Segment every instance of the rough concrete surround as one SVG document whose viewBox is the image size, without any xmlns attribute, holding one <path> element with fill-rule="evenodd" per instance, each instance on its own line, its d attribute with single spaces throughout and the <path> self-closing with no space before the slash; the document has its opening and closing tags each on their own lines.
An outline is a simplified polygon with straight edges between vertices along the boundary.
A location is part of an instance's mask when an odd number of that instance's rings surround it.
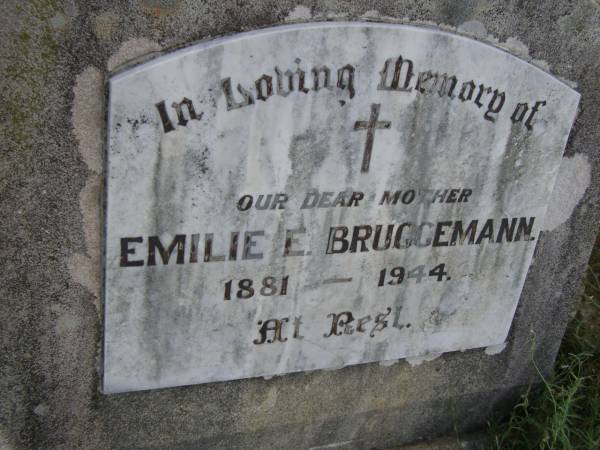
<svg viewBox="0 0 600 450">
<path fill-rule="evenodd" d="M 0 277 L 0 398 L 0 447 L 10 449 L 191 448 L 387 448 L 484 428 L 489 417 L 505 414 L 537 374 L 533 361 L 545 376 L 550 373 L 596 233 L 599 212 L 600 72 L 600 5 L 595 1 L 552 1 L 520 2 L 488 1 L 310 2 L 262 1 L 250 2 L 139 0 L 127 2 L 35 1 L 4 1 L 0 7 L 1 149 L 0 182 L 2 271 Z M 104 309 L 100 286 L 104 220 L 102 202 L 104 176 L 106 81 L 114 70 L 191 43 L 278 25 L 322 21 L 369 21 L 415 25 L 461 35 L 497 46 L 556 76 L 581 94 L 578 115 L 564 153 L 545 215 L 506 344 L 384 364 L 360 364 L 329 371 L 324 370 L 122 394 L 106 395 L 101 392 Z"/>
</svg>

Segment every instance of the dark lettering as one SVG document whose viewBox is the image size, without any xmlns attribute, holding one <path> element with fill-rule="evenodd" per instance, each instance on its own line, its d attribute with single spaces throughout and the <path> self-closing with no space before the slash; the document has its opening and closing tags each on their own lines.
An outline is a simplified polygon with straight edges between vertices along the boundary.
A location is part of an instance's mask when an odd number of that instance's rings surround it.
<svg viewBox="0 0 600 450">
<path fill-rule="evenodd" d="M 407 190 L 402 196 L 402 203 L 405 204 L 410 204 L 415 199 L 415 195 L 416 195 L 414 190 Z"/>
<path fill-rule="evenodd" d="M 308 193 L 307 193 L 302 204 L 301 209 L 308 209 L 312 208 L 317 205 L 320 196 L 318 192 L 310 192 Z"/>
<path fill-rule="evenodd" d="M 250 231 L 244 233 L 244 245 L 242 255 L 242 259 L 244 260 L 263 259 L 263 252 L 257 253 L 252 253 L 252 249 L 256 247 L 257 243 L 253 238 L 259 236 L 264 236 L 264 231 Z"/>
<path fill-rule="evenodd" d="M 294 236 L 297 234 L 303 234 L 306 232 L 305 228 L 298 228 L 300 229 L 286 230 L 285 243 L 283 257 L 292 256 L 304 256 L 305 252 L 302 250 L 292 250 L 292 245 L 300 245 L 299 240 Z"/>
<path fill-rule="evenodd" d="M 391 313 L 391 309 L 392 308 L 388 307 L 386 309 L 387 313 L 380 313 L 375 316 L 375 324 L 371 331 L 369 335 L 370 337 L 374 337 L 376 331 L 381 331 L 388 326 L 388 321 L 384 319 Z"/>
<path fill-rule="evenodd" d="M 213 255 L 212 252 L 213 242 L 214 238 L 213 237 L 213 233 L 206 233 L 205 236 L 205 241 L 204 262 L 225 261 L 225 255 Z"/>
<path fill-rule="evenodd" d="M 438 82 L 438 74 L 430 71 L 422 72 L 418 73 L 417 81 L 414 89 L 423 94 L 430 94 L 434 92 Z"/>
<path fill-rule="evenodd" d="M 444 222 L 438 222 L 436 226 L 432 247 L 444 246 L 448 246 L 448 241 L 441 241 L 440 238 L 446 234 L 443 227 L 447 227 L 452 226 L 452 222 L 451 221 L 448 221 Z"/>
<path fill-rule="evenodd" d="M 339 69 L 337 73 L 337 87 L 341 89 L 347 89 L 351 100 L 355 94 L 354 83 L 354 67 L 348 63 L 347 65 Z M 344 74 L 346 74 L 346 80 L 344 80 Z"/>
<path fill-rule="evenodd" d="M 434 224 L 426 222 L 425 222 L 421 224 L 417 227 L 416 239 L 415 237 L 417 247 L 425 247 L 430 246 L 432 242 L 432 238 L 427 238 L 424 243 L 421 239 L 422 239 L 423 231 L 425 227 L 429 228 L 433 228 Z"/>
<path fill-rule="evenodd" d="M 176 247 L 177 251 L 176 264 L 184 264 L 184 253 L 186 237 L 185 235 L 177 234 L 173 239 L 171 243 L 166 250 L 163 245 L 158 236 L 150 236 L 148 239 L 148 258 L 147 265 L 152 266 L 156 265 L 156 251 L 157 249 L 162 260 L 163 264 L 167 265 L 170 259 L 172 253 Z"/>
<path fill-rule="evenodd" d="M 286 204 L 288 200 L 288 196 L 286 194 L 281 193 L 277 194 L 276 194 L 273 202 L 271 206 L 271 209 L 285 209 L 285 204 Z"/>
<path fill-rule="evenodd" d="M 331 227 L 329 234 L 327 247 L 326 254 L 343 253 L 348 250 L 349 244 L 346 238 L 348 234 L 348 228 L 344 226 L 340 226 L 336 227 Z M 335 249 L 336 242 L 339 242 L 341 244 L 341 248 Z"/>
<path fill-rule="evenodd" d="M 531 240 L 535 239 L 531 236 L 535 218 L 536 217 L 531 217 L 527 218 L 522 216 L 519 220 L 517 228 L 515 235 L 515 241 L 521 240 L 521 236 L 523 233 L 523 240 Z"/>
<path fill-rule="evenodd" d="M 387 229 L 386 234 L 384 241 L 384 245 L 380 246 L 381 233 L 384 225 L 376 225 L 375 230 L 373 242 L 373 249 L 377 251 L 386 250 L 390 248 L 391 243 L 394 229 L 394 225 L 393 224 L 387 225 Z"/>
<path fill-rule="evenodd" d="M 399 56 L 395 61 L 393 78 L 389 84 L 387 84 L 388 78 L 388 72 L 390 65 L 394 62 L 394 58 L 387 59 L 381 72 L 380 73 L 380 82 L 377 88 L 379 90 L 394 90 L 406 92 L 409 92 L 413 89 L 409 86 L 412 76 L 413 78 L 413 62 L 407 59 L 403 59 L 402 56 Z M 406 70 L 404 79 L 402 85 L 400 85 L 400 81 L 402 68 L 406 62 Z"/>
<path fill-rule="evenodd" d="M 239 233 L 237 232 L 231 232 L 230 237 L 229 258 L 229 260 L 237 260 L 238 249 Z"/>
<path fill-rule="evenodd" d="M 441 203 L 443 203 L 448 192 L 448 188 L 444 190 L 435 190 L 433 193 L 431 201 L 433 203 L 435 203 L 437 199 Z"/>
<path fill-rule="evenodd" d="M 463 231 L 462 225 L 462 221 L 458 221 L 454 222 L 453 232 L 450 243 L 451 246 L 456 245 L 457 240 L 461 246 L 467 238 L 469 239 L 468 243 L 473 244 L 475 240 L 475 236 L 477 229 L 478 220 L 472 220 L 467 227 L 467 229 Z"/>
<path fill-rule="evenodd" d="M 380 200 L 379 205 L 383 205 L 384 203 L 389 204 L 395 205 L 398 201 L 402 192 L 403 191 L 394 191 L 394 193 L 393 194 L 386 190 L 383 194 Z"/>
<path fill-rule="evenodd" d="M 280 319 L 270 319 L 264 322 L 260 321 L 257 322 L 259 326 L 262 325 L 259 331 L 260 337 L 253 340 L 253 344 L 260 345 L 266 342 L 266 343 L 283 342 L 287 341 L 287 338 L 282 338 L 282 330 L 284 323 L 288 322 L 290 318 L 286 318 L 288 317 Z M 269 339 L 267 339 L 268 332 L 272 332 L 272 337 Z"/>
<path fill-rule="evenodd" d="M 199 234 L 192 234 L 191 237 L 190 255 L 190 259 L 189 262 L 192 263 L 197 263 L 198 261 L 198 250 Z"/>
<path fill-rule="evenodd" d="M 297 88 L 299 92 L 307 93 L 310 91 L 305 86 L 305 72 L 298 68 L 295 73 L 288 70 L 284 73 L 288 78 L 289 91 L 294 91 L 294 77 L 297 77 L 298 81 L 297 84 L 298 88 Z"/>
<path fill-rule="evenodd" d="M 302 319 L 302 315 L 294 318 L 294 327 L 293 338 L 301 340 L 305 338 L 300 334 L 300 327 L 303 323 L 301 319 Z"/>
<path fill-rule="evenodd" d="M 479 87 L 479 91 L 474 101 L 474 102 L 480 109 L 483 105 L 483 103 L 481 103 L 481 98 L 484 92 L 489 94 L 491 91 L 491 87 L 487 87 L 480 83 Z"/>
<path fill-rule="evenodd" d="M 371 236 L 372 232 L 372 227 L 368 225 L 362 225 L 353 227 L 353 233 L 350 248 L 350 252 L 353 253 L 357 251 L 357 248 L 359 241 L 361 246 L 360 252 L 367 252 L 369 251 L 365 243 L 366 240 Z"/>
<path fill-rule="evenodd" d="M 442 80 L 441 84 L 438 80 L 439 89 L 438 90 L 438 96 L 442 97 L 446 96 L 451 98 L 455 98 L 453 92 L 458 82 L 456 76 L 449 76 L 445 73 L 441 75 L 440 74 L 439 79 L 443 79 Z"/>
<path fill-rule="evenodd" d="M 517 123 L 522 121 L 525 115 L 529 108 L 527 103 L 519 103 L 513 112 L 511 116 L 511 120 L 513 123 Z"/>
<path fill-rule="evenodd" d="M 448 194 L 447 198 L 446 199 L 446 203 L 455 203 L 457 199 L 457 196 L 460 191 L 460 189 L 451 189 Z"/>
<path fill-rule="evenodd" d="M 252 207 L 253 201 L 253 196 L 251 195 L 244 195 L 238 200 L 237 205 L 238 210 L 243 211 L 245 211 Z"/>
<path fill-rule="evenodd" d="M 409 248 L 412 244 L 412 237 L 408 239 L 405 239 L 404 243 L 400 242 L 402 241 L 402 235 L 404 228 L 412 228 L 412 224 L 410 223 L 402 223 L 397 229 L 394 241 L 394 247 L 398 249 Z"/>
<path fill-rule="evenodd" d="M 172 106 L 175 110 L 178 118 L 178 124 L 185 127 L 188 122 L 183 113 L 183 108 L 184 104 L 187 108 L 190 120 L 200 120 L 203 114 L 197 115 L 194 108 L 193 103 L 190 99 L 184 97 L 180 103 L 174 102 L 173 101 Z"/>
<path fill-rule="evenodd" d="M 336 207 L 337 206 L 346 206 L 345 199 L 346 201 L 346 192 L 339 192 L 334 201 L 332 205 L 332 206 Z"/>
<path fill-rule="evenodd" d="M 313 78 L 313 91 L 319 91 L 321 87 L 320 84 L 321 79 L 320 74 L 323 73 L 323 88 L 329 89 L 331 88 L 329 84 L 330 82 L 330 69 L 326 66 L 322 66 L 318 67 L 314 67 L 312 70 Z"/>
<path fill-rule="evenodd" d="M 328 314 L 327 318 L 331 317 L 332 321 L 331 328 L 329 334 L 323 334 L 326 338 L 334 335 L 339 336 L 343 334 L 352 334 L 354 330 L 350 324 L 354 319 L 352 313 L 348 311 L 337 314 L 335 313 Z M 343 328 L 343 332 L 337 330 Z"/>
<path fill-rule="evenodd" d="M 531 124 L 534 114 L 538 111 L 540 106 L 544 106 L 546 105 L 546 101 L 536 101 L 536 102 L 533 107 L 532 106 L 531 112 L 525 122 L 525 127 L 530 131 L 533 127 Z"/>
<path fill-rule="evenodd" d="M 364 317 L 358 319 L 357 324 L 356 331 L 361 333 L 366 331 L 363 326 L 371 320 L 371 316 L 369 315 Z"/>
<path fill-rule="evenodd" d="M 135 249 L 129 247 L 129 243 L 143 243 L 143 237 L 127 237 L 120 239 L 120 247 L 121 251 L 120 256 L 120 267 L 144 266 L 144 260 L 137 260 L 129 261 L 129 255 L 135 255 Z"/>
<path fill-rule="evenodd" d="M 503 92 L 500 93 L 497 89 L 494 90 L 492 98 L 489 103 L 486 113 L 484 114 L 484 118 L 492 122 L 495 122 L 496 118 L 490 114 L 498 114 L 501 110 L 504 104 L 505 100 L 505 93 Z"/>
<path fill-rule="evenodd" d="M 256 201 L 255 206 L 256 210 L 264 210 L 268 209 L 271 203 L 272 198 L 272 194 L 265 195 L 261 194 L 259 194 Z"/>
<path fill-rule="evenodd" d="M 488 239 L 488 241 L 493 242 L 494 229 L 493 226 L 493 219 L 488 219 L 485 223 L 475 243 L 478 245 L 484 240 L 482 239 Z"/>
<path fill-rule="evenodd" d="M 243 96 L 243 100 L 239 102 L 235 101 L 231 85 L 231 80 L 229 77 L 222 80 L 221 81 L 222 90 L 225 96 L 226 100 L 227 109 L 228 111 L 250 105 L 254 103 L 254 99 L 251 93 L 245 89 L 239 84 L 237 85 L 237 89 L 239 93 Z"/>
<path fill-rule="evenodd" d="M 352 192 L 349 202 L 347 206 L 350 207 L 355 206 L 359 206 L 359 201 L 363 199 L 365 195 L 361 192 Z"/>
<path fill-rule="evenodd" d="M 326 207 L 330 207 L 331 205 L 330 198 L 333 196 L 334 192 L 323 192 L 319 201 L 318 206 L 320 208 Z"/>
<path fill-rule="evenodd" d="M 468 82 L 464 82 L 462 85 L 461 90 L 459 94 L 459 99 L 464 102 L 471 99 L 475 89 L 475 84 L 472 80 Z M 468 88 L 468 92 L 467 94 L 467 90 Z"/>
<path fill-rule="evenodd" d="M 467 202 L 472 193 L 472 190 L 470 189 L 463 189 L 458 199 L 458 202 Z"/>
<path fill-rule="evenodd" d="M 165 100 L 155 104 L 156 109 L 157 108 L 163 127 L 164 132 L 167 133 L 176 130 L 172 123 L 170 119 L 165 105 Z"/>
<path fill-rule="evenodd" d="M 502 218 L 501 221 L 500 226 L 496 240 L 497 243 L 500 243 L 504 241 L 512 243 L 515 229 L 518 219 L 514 218 L 510 220 L 510 226 L 508 218 Z"/>
<path fill-rule="evenodd" d="M 267 75 L 263 75 L 255 81 L 255 86 L 257 94 L 257 99 L 259 100 L 266 101 L 269 97 L 273 95 L 272 77 Z M 263 86 L 266 86 L 266 92 L 264 92 Z"/>
</svg>

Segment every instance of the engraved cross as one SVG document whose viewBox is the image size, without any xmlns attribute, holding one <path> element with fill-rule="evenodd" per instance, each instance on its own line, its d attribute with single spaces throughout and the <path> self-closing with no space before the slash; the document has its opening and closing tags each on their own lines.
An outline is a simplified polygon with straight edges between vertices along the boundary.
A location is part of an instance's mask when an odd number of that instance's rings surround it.
<svg viewBox="0 0 600 450">
<path fill-rule="evenodd" d="M 361 172 L 368 172 L 373 148 L 375 130 L 380 129 L 389 129 L 392 123 L 388 121 L 378 121 L 380 108 L 380 104 L 371 104 L 371 111 L 369 121 L 356 121 L 354 125 L 354 130 L 358 130 L 367 129 L 367 136 L 364 149 L 363 161 L 361 168 Z"/>
</svg>

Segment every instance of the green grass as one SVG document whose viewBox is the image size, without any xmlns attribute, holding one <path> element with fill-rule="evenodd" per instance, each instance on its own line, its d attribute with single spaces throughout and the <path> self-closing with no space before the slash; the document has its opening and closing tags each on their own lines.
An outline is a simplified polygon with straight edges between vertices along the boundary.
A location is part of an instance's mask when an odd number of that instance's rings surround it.
<svg viewBox="0 0 600 450">
<path fill-rule="evenodd" d="M 575 314 L 568 327 L 559 352 L 553 377 L 547 380 L 540 374 L 542 381 L 541 390 L 528 390 L 515 407 L 507 422 L 490 425 L 494 441 L 494 448 L 499 450 L 524 449 L 542 449 L 561 450 L 582 449 L 589 450 L 600 449 L 600 237 L 594 248 L 585 282 L 585 291 L 580 300 Z"/>
</svg>

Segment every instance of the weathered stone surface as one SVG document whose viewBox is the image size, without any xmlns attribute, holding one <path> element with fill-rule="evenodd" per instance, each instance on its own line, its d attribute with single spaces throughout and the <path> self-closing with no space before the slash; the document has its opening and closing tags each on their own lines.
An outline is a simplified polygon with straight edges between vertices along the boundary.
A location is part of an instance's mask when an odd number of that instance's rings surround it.
<svg viewBox="0 0 600 450">
<path fill-rule="evenodd" d="M 351 448 L 385 448 L 444 434 L 482 428 L 492 413 L 506 413 L 522 389 L 536 378 L 533 357 L 544 374 L 549 374 L 596 231 L 599 209 L 597 143 L 600 139 L 600 93 L 598 76 L 600 16 L 596 2 L 516 2 L 492 1 L 314 2 L 307 6 L 292 2 L 255 2 L 247 3 L 141 0 L 129 2 L 3 2 L 0 52 L 2 137 L 1 202 L 4 215 L 0 224 L 4 269 L 0 275 L 2 334 L 0 393 L 0 442 L 11 448 L 306 448 L 342 443 Z M 402 22 L 473 34 L 491 44 L 498 44 L 571 82 L 582 95 L 581 109 L 561 164 L 553 197 L 560 200 L 548 208 L 546 230 L 540 235 L 505 348 L 456 352 L 413 366 L 404 361 L 385 367 L 375 364 L 355 365 L 338 370 L 285 375 L 268 380 L 262 378 L 107 396 L 100 393 L 99 357 L 103 334 L 97 275 L 100 271 L 100 239 L 90 231 L 101 221 L 95 162 L 102 153 L 95 137 L 73 119 L 73 111 L 87 111 L 99 130 L 104 128 L 103 118 L 92 105 L 104 105 L 103 87 L 96 82 L 108 76 L 107 65 L 200 40 L 296 21 L 365 19 Z"/>
<path fill-rule="evenodd" d="M 560 81 L 508 53 L 475 40 L 440 31 L 399 25 L 337 22 L 294 25 L 243 34 L 182 49 L 113 76 L 109 81 L 106 234 L 104 391 L 109 393 L 288 373 L 376 361 L 387 361 L 504 344 L 547 210 L 568 134 L 575 117 L 579 95 Z"/>
</svg>

